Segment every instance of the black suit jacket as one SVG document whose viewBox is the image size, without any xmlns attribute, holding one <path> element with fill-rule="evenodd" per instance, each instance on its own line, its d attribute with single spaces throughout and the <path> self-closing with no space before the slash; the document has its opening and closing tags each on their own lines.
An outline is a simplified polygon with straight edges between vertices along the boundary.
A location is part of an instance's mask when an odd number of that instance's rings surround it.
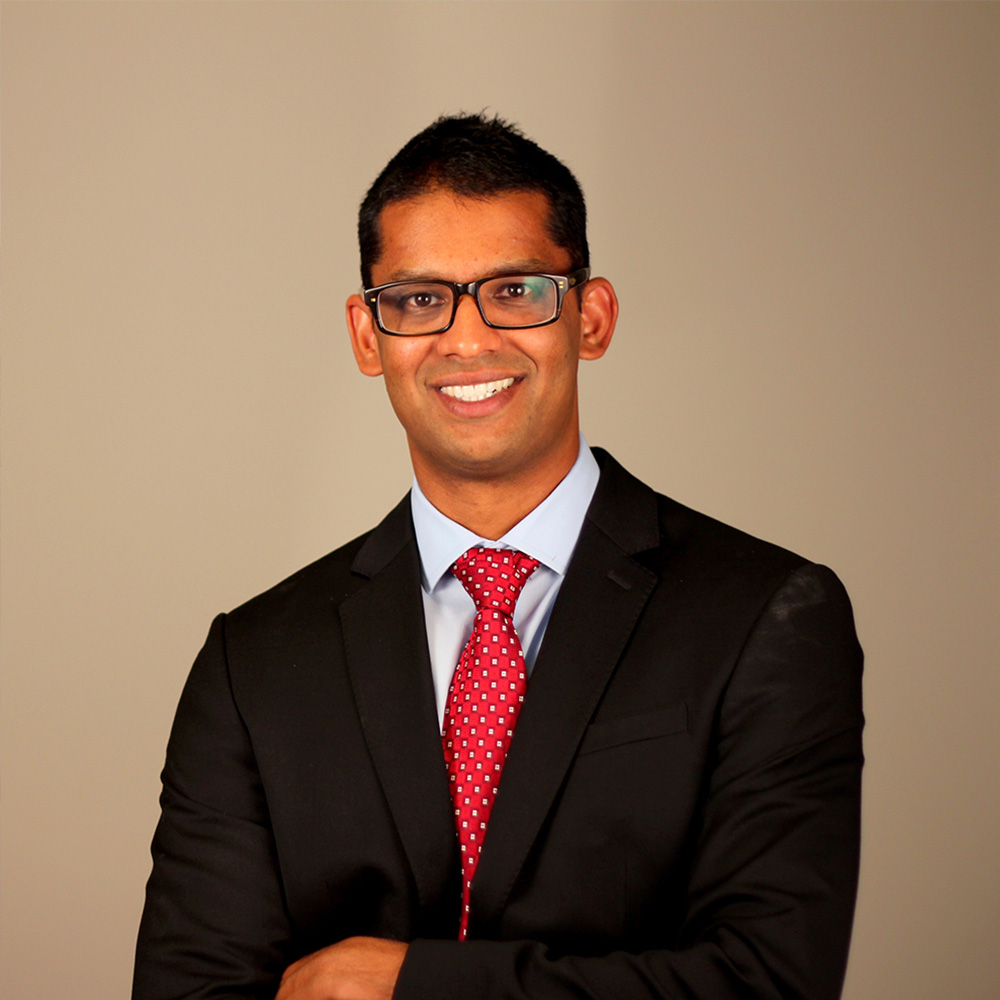
<svg viewBox="0 0 1000 1000">
<path fill-rule="evenodd" d="M 470 941 L 456 942 L 461 897 L 458 852 L 434 700 L 419 585 L 419 558 L 406 499 L 377 528 L 215 622 L 184 689 L 168 749 L 154 859 L 138 944 L 134 998 L 272 997 L 283 969 L 296 957 L 353 934 L 412 941 L 395 993 L 399 1000 L 624 998 L 824 1000 L 840 995 L 856 888 L 861 764 L 860 652 L 846 595 L 832 572 L 658 496 L 599 451 L 602 474 L 535 665 L 499 788 L 471 896 Z"/>
</svg>

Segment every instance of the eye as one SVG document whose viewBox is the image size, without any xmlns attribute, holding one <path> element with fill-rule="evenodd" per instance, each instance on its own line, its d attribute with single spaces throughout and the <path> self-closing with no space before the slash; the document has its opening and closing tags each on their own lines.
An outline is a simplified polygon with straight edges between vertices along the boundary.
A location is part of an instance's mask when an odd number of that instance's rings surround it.
<svg viewBox="0 0 1000 1000">
<path fill-rule="evenodd" d="M 531 295 L 531 290 L 526 281 L 519 279 L 506 280 L 492 290 L 494 298 L 501 299 L 515 299 L 524 298 Z"/>
<path fill-rule="evenodd" d="M 385 290 L 382 294 L 382 306 L 398 313 L 416 313 L 439 310 L 449 304 L 449 290 L 445 287 L 422 284 L 408 284 Z"/>
<path fill-rule="evenodd" d="M 547 288 L 550 283 L 548 279 L 529 275 L 527 276 L 516 276 L 498 279 L 489 285 L 488 291 L 491 298 L 499 303 L 506 305 L 528 304 L 536 302 L 545 297 Z"/>
<path fill-rule="evenodd" d="M 426 291 L 421 291 L 410 294 L 403 299 L 403 303 L 404 308 L 419 309 L 425 309 L 440 304 L 440 297 Z"/>
</svg>

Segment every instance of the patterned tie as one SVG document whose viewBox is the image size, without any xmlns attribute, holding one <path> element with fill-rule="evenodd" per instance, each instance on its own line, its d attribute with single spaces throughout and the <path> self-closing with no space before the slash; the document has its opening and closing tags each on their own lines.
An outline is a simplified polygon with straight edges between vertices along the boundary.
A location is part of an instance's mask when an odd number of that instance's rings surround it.
<svg viewBox="0 0 1000 1000">
<path fill-rule="evenodd" d="M 466 939 L 469 911 L 469 895 L 492 805 L 527 683 L 523 651 L 512 620 L 515 604 L 526 580 L 540 563 L 516 550 L 477 548 L 469 549 L 450 569 L 473 599 L 477 610 L 470 636 L 462 653 L 452 681 L 445 715 L 442 739 L 454 804 L 461 854 L 463 881 L 462 913 L 459 940 Z"/>
</svg>

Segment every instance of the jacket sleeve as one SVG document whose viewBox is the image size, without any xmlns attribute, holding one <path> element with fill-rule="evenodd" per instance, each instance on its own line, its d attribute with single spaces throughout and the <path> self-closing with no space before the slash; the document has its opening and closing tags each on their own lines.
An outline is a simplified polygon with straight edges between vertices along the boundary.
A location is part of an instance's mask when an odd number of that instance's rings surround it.
<svg viewBox="0 0 1000 1000">
<path fill-rule="evenodd" d="M 273 997 L 288 959 L 290 928 L 279 880 L 277 859 L 266 804 L 249 736 L 232 697 L 225 651 L 225 616 L 217 617 L 183 690 L 168 746 L 161 799 L 162 814 L 152 844 L 153 865 L 138 937 L 132 1000 L 164 1000 L 168 998 Z"/>
<path fill-rule="evenodd" d="M 695 858 L 687 886 L 686 918 L 679 938 L 653 950 L 582 957 L 557 953 L 537 941 L 416 941 L 411 944 L 394 993 L 395 1000 L 726 1000 L 836 1000 L 841 991 L 851 927 L 858 871 L 861 766 L 861 657 L 848 598 L 836 577 L 823 567 L 806 566 L 792 572 L 776 590 L 751 629 L 717 708 L 714 757 L 708 774 Z"/>
</svg>

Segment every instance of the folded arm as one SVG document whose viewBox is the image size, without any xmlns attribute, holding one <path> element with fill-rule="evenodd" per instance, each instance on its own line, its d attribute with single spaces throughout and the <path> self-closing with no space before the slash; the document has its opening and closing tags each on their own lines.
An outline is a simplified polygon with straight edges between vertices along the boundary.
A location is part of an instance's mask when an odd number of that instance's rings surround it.
<svg viewBox="0 0 1000 1000">
<path fill-rule="evenodd" d="M 178 998 L 273 997 L 279 978 L 290 960 L 292 931 L 284 903 L 275 846 L 251 740 L 229 693 L 223 615 L 215 621 L 185 685 L 171 735 L 163 776 L 162 813 L 152 844 L 153 866 L 138 938 L 132 1000 L 174 1000 Z"/>
</svg>

